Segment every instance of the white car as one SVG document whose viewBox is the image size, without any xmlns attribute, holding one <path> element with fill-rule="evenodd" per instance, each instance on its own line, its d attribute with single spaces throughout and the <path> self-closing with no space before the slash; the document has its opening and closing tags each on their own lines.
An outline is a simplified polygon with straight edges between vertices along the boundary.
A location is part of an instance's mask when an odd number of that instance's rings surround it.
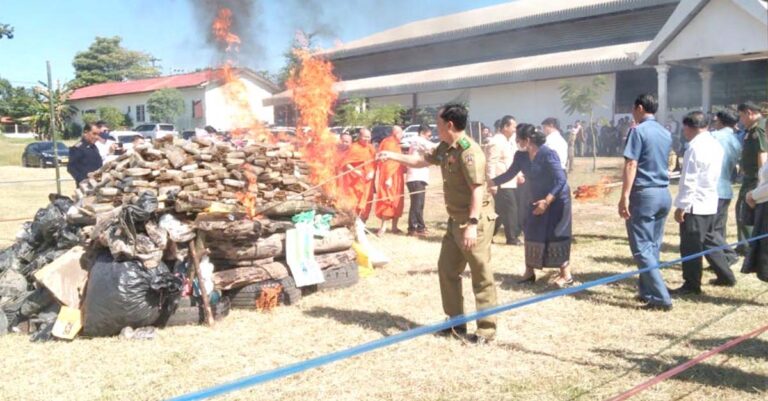
<svg viewBox="0 0 768 401">
<path fill-rule="evenodd" d="M 401 148 L 404 150 L 410 148 L 410 144 L 413 139 L 418 136 L 419 132 L 420 125 L 416 124 L 408 126 L 404 129 L 403 134 L 401 140 Z M 434 123 L 429 125 L 432 130 L 432 140 L 436 137 L 437 127 Z"/>
<path fill-rule="evenodd" d="M 129 150 L 133 148 L 133 141 L 136 136 L 144 136 L 138 132 L 132 131 L 110 131 L 109 134 L 111 136 L 115 139 L 116 143 L 124 149 Z"/>
<path fill-rule="evenodd" d="M 172 124 L 144 124 L 136 127 L 132 130 L 142 135 L 146 138 L 151 140 L 162 138 L 168 135 L 172 135 L 178 138 L 179 134 L 174 125 Z"/>
</svg>

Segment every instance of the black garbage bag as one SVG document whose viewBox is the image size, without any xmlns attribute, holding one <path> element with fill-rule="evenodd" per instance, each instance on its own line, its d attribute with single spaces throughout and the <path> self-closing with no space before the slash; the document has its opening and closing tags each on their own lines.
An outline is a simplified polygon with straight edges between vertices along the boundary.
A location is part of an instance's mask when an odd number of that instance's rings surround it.
<svg viewBox="0 0 768 401">
<path fill-rule="evenodd" d="M 168 306 L 169 302 L 181 289 L 181 280 L 173 275 L 163 263 L 153 269 L 145 269 L 139 262 L 133 261 L 116 262 L 108 252 L 101 252 L 91 268 L 83 305 L 84 327 L 83 334 L 87 336 L 115 336 L 125 327 L 141 327 L 153 325 Z"/>
<path fill-rule="evenodd" d="M 1 273 L 7 270 L 13 270 L 18 271 L 20 266 L 20 262 L 17 256 L 15 247 L 11 246 L 0 252 L 0 273 Z"/>
<path fill-rule="evenodd" d="M 33 245 L 38 245 L 51 243 L 55 243 L 55 237 L 58 232 L 66 226 L 66 211 L 62 212 L 55 204 L 49 204 L 46 208 L 38 210 L 30 228 L 31 237 Z"/>
<path fill-rule="evenodd" d="M 67 250 L 77 246 L 80 242 L 79 227 L 68 225 L 63 227 L 56 233 L 55 238 L 56 244 L 56 248 L 60 250 Z"/>
<path fill-rule="evenodd" d="M 66 250 L 53 248 L 44 248 L 44 249 L 34 254 L 34 258 L 30 263 L 22 265 L 19 270 L 30 282 L 34 281 L 33 274 L 62 255 L 67 252 Z"/>
<path fill-rule="evenodd" d="M 57 304 L 53 304 L 48 306 L 45 310 L 39 313 L 36 318 L 31 321 L 36 328 L 30 337 L 30 342 L 45 342 L 55 339 L 52 333 L 53 328 L 57 319 L 61 307 Z"/>
</svg>

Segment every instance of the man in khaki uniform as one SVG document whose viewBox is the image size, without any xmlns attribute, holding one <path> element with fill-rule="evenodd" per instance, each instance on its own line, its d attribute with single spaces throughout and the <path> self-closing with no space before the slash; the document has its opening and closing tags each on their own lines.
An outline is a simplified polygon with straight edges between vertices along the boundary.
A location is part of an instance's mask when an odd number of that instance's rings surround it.
<svg viewBox="0 0 768 401">
<path fill-rule="evenodd" d="M 405 155 L 389 152 L 380 152 L 379 160 L 393 160 L 411 167 L 425 167 L 431 164 L 440 165 L 443 178 L 444 199 L 449 217 L 446 233 L 443 237 L 438 267 L 442 300 L 445 313 L 451 317 L 464 314 L 461 274 L 469 263 L 477 309 L 482 310 L 496 305 L 496 291 L 490 260 L 490 248 L 495 219 L 494 204 L 485 187 L 486 160 L 481 147 L 464 133 L 468 114 L 466 107 L 459 104 L 447 104 L 439 111 L 437 122 L 441 143 L 433 152 L 426 154 Z M 469 340 L 482 344 L 494 340 L 496 328 L 495 316 L 477 320 L 478 330 Z M 466 325 L 453 327 L 456 334 L 466 335 Z"/>
</svg>

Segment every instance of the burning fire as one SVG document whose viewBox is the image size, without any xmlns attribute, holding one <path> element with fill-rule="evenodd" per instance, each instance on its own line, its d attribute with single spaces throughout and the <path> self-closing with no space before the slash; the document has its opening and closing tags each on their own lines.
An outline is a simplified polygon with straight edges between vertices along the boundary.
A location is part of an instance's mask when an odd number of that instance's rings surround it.
<svg viewBox="0 0 768 401">
<path fill-rule="evenodd" d="M 600 199 L 610 193 L 616 186 L 622 183 L 611 183 L 609 177 L 603 177 L 598 184 L 579 186 L 574 193 L 575 200 L 582 200 L 580 201 Z"/>
<path fill-rule="evenodd" d="M 296 50 L 296 55 L 300 61 L 300 67 L 292 71 L 286 86 L 292 90 L 293 101 L 299 112 L 299 118 L 297 134 L 299 148 L 309 165 L 311 173 L 310 181 L 317 185 L 322 184 L 323 193 L 333 199 L 336 206 L 343 209 L 351 209 L 356 200 L 347 195 L 340 188 L 336 179 L 339 154 L 337 150 L 337 138 L 328 128 L 328 121 L 339 94 L 332 88 L 337 80 L 333 73 L 333 67 L 331 63 L 311 54 L 308 49 Z"/>
<path fill-rule="evenodd" d="M 316 185 L 322 184 L 322 190 L 329 198 L 334 199 L 337 207 L 345 209 L 351 208 L 355 201 L 344 195 L 344 191 L 339 190 L 337 180 L 333 179 L 337 174 L 337 138 L 328 128 L 328 120 L 338 96 L 333 87 L 337 79 L 333 74 L 332 63 L 312 55 L 308 48 L 296 52 L 300 62 L 300 67 L 292 71 L 287 84 L 288 89 L 292 90 L 294 103 L 300 115 L 298 123 L 296 138 L 288 138 L 303 156 L 310 169 L 309 181 Z M 232 32 L 232 11 L 227 8 L 221 8 L 212 24 L 213 34 L 226 50 L 227 60 L 218 72 L 218 78 L 224 82 L 223 91 L 237 128 L 233 134 L 235 139 L 252 142 L 277 142 L 284 138 L 272 135 L 260 122 L 252 109 L 247 89 L 238 77 L 232 55 L 239 50 L 240 38 Z M 256 212 L 259 201 L 255 195 L 257 191 L 257 175 L 244 166 L 244 175 L 248 181 L 247 189 L 237 194 L 238 199 L 245 207 L 250 218 L 256 217 Z"/>
</svg>

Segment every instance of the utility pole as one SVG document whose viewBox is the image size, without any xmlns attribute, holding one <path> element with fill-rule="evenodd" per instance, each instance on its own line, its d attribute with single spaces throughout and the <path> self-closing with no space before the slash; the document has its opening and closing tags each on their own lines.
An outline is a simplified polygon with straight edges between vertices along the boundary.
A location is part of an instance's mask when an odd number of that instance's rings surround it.
<svg viewBox="0 0 768 401">
<path fill-rule="evenodd" d="M 53 146 L 54 163 L 56 178 L 57 195 L 61 196 L 61 187 L 59 165 L 58 148 L 58 144 L 56 139 L 55 130 L 54 99 L 53 101 L 54 93 L 52 82 L 50 61 L 46 61 L 47 71 L 47 76 L 49 95 L 50 119 L 50 133 Z"/>
</svg>

